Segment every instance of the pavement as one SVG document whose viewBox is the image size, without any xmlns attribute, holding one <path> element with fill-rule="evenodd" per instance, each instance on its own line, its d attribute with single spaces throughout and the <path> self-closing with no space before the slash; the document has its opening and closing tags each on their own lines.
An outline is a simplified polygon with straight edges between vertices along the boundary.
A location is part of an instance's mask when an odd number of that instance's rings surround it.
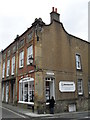
<svg viewBox="0 0 90 120">
<path fill-rule="evenodd" d="M 65 118 L 78 118 L 78 116 L 82 116 L 83 118 L 82 114 L 83 115 L 87 117 L 88 115 L 88 111 L 76 112 L 66 112 L 62 113 L 48 114 L 37 114 L 36 110 L 34 113 L 33 113 L 31 109 L 23 108 L 19 106 L 12 105 L 4 103 L 3 102 L 2 107 L 7 108 L 20 114 L 30 117 L 35 117 L 33 118 L 37 117 L 36 118 L 40 117 L 44 117 L 51 118 L 52 117 L 53 118 L 57 118 L 55 117 L 62 118 L 60 117 Z M 90 117 L 90 116 L 89 115 L 89 117 Z"/>
<path fill-rule="evenodd" d="M 9 104 L 5 103 L 2 103 L 2 107 L 9 109 L 18 113 L 24 115 L 32 117 L 39 117 L 43 116 L 41 117 L 48 116 L 53 116 L 50 114 L 39 114 L 35 111 L 36 112 L 32 112 L 32 110 L 27 108 L 22 108 L 22 107 Z"/>
</svg>

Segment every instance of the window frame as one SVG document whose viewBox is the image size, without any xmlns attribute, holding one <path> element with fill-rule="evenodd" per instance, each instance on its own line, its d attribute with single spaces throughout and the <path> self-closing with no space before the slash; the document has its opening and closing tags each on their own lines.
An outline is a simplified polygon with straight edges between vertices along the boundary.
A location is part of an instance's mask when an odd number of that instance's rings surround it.
<svg viewBox="0 0 90 120">
<path fill-rule="evenodd" d="M 45 95 L 46 103 L 48 103 L 53 95 L 54 99 L 55 99 L 55 85 L 54 81 L 55 83 L 55 78 L 53 77 L 48 76 L 46 77 L 45 78 Z"/>
<path fill-rule="evenodd" d="M 3 66 L 2 73 L 2 78 L 6 77 L 5 76 L 5 62 L 3 62 Z"/>
<path fill-rule="evenodd" d="M 82 79 L 78 79 L 78 81 L 77 85 L 78 89 L 77 88 L 78 92 L 78 95 L 83 95 L 83 91 L 84 93 L 83 88 L 83 80 Z"/>
<path fill-rule="evenodd" d="M 23 68 L 24 66 L 24 51 L 21 51 L 19 54 L 19 68 Z"/>
<path fill-rule="evenodd" d="M 77 52 L 75 56 L 76 64 L 76 69 L 78 70 L 82 70 L 81 57 L 80 53 L 79 55 Z"/>
<path fill-rule="evenodd" d="M 15 56 L 13 56 L 12 59 L 12 64 L 11 71 L 11 75 L 14 75 L 15 73 Z"/>
<path fill-rule="evenodd" d="M 30 57 L 34 58 L 33 57 L 33 45 L 30 45 L 27 49 L 27 65 L 30 65 L 29 60 Z"/>
<path fill-rule="evenodd" d="M 7 60 L 7 65 L 6 76 L 8 77 L 10 73 L 10 59 Z"/>
<path fill-rule="evenodd" d="M 27 77 L 29 78 L 24 78 L 19 81 L 19 103 L 32 104 L 33 106 L 34 102 L 34 78 L 31 78 Z M 28 98 L 26 102 L 26 94 L 28 94 Z M 27 85 L 29 86 L 26 86 Z M 31 86 L 31 87 L 30 88 L 30 86 Z M 27 87 L 27 88 L 26 89 L 26 87 Z M 32 96 L 31 97 L 31 95 L 32 95 Z"/>
</svg>

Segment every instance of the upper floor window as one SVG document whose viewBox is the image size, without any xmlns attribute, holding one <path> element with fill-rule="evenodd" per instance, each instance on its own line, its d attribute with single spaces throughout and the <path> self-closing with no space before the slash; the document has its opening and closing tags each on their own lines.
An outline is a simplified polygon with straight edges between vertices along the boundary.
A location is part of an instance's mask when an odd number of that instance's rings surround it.
<svg viewBox="0 0 90 120">
<path fill-rule="evenodd" d="M 16 51 L 16 46 L 14 46 L 12 50 L 12 53 L 15 53 Z"/>
<path fill-rule="evenodd" d="M 2 74 L 2 78 L 4 78 L 5 74 L 5 61 L 3 64 Z"/>
<path fill-rule="evenodd" d="M 81 70 L 81 58 L 79 54 L 76 54 L 76 68 L 77 70 Z"/>
<path fill-rule="evenodd" d="M 24 65 L 24 51 L 22 51 L 19 55 L 19 68 L 22 68 Z"/>
<path fill-rule="evenodd" d="M 27 48 L 27 65 L 31 64 L 29 63 L 29 59 L 32 55 L 33 58 L 33 45 L 31 45 L 31 46 Z"/>
<path fill-rule="evenodd" d="M 3 54 L 3 58 L 5 61 L 6 57 L 6 54 L 7 53 Z"/>
<path fill-rule="evenodd" d="M 9 58 L 10 54 L 10 50 L 8 50 L 7 55 Z"/>
<path fill-rule="evenodd" d="M 12 68 L 11 66 L 12 70 L 11 68 L 11 74 L 14 75 L 15 69 L 15 57 L 16 56 L 12 57 Z"/>
<path fill-rule="evenodd" d="M 83 83 L 82 79 L 78 79 L 78 95 L 83 95 Z"/>
<path fill-rule="evenodd" d="M 27 43 L 28 43 L 32 40 L 33 34 L 32 30 L 27 36 Z"/>
<path fill-rule="evenodd" d="M 20 40 L 19 44 L 19 48 L 23 47 L 24 45 L 24 39 L 23 39 L 21 40 Z"/>
<path fill-rule="evenodd" d="M 7 60 L 7 76 L 9 76 L 10 68 L 10 60 Z"/>
</svg>

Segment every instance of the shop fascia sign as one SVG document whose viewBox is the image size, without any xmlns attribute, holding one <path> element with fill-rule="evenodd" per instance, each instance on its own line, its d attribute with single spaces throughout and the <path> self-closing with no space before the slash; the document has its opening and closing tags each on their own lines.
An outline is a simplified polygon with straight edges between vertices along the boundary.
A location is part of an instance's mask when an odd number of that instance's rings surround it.
<svg viewBox="0 0 90 120">
<path fill-rule="evenodd" d="M 75 83 L 74 82 L 64 81 L 60 81 L 59 84 L 59 90 L 62 92 L 75 92 Z"/>
</svg>

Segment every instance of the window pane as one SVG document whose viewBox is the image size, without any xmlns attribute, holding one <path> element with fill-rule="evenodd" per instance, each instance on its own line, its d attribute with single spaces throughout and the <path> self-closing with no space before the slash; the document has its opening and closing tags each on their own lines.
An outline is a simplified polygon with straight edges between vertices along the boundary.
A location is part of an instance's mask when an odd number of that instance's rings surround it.
<svg viewBox="0 0 90 120">
<path fill-rule="evenodd" d="M 34 102 L 34 81 L 27 81 L 29 82 L 26 81 L 22 82 L 24 81 L 20 82 L 19 83 L 19 101 L 30 102 Z"/>
<path fill-rule="evenodd" d="M 80 55 L 76 54 L 76 69 L 81 69 L 81 60 Z"/>
<path fill-rule="evenodd" d="M 29 59 L 32 55 L 33 58 L 33 45 L 31 45 L 27 50 L 27 65 L 31 64 L 29 63 Z"/>
<path fill-rule="evenodd" d="M 2 78 L 4 78 L 5 72 L 5 61 L 3 64 L 2 76 Z"/>
<path fill-rule="evenodd" d="M 7 63 L 7 76 L 9 76 L 10 64 L 10 60 L 8 60 Z"/>
<path fill-rule="evenodd" d="M 82 79 L 79 79 L 78 82 L 78 94 L 81 95 L 83 94 L 83 88 Z"/>
<path fill-rule="evenodd" d="M 24 65 L 24 51 L 22 51 L 19 56 L 19 68 L 23 67 Z"/>
<path fill-rule="evenodd" d="M 15 71 L 15 55 L 12 59 L 12 73 L 11 74 L 13 75 Z"/>
</svg>

